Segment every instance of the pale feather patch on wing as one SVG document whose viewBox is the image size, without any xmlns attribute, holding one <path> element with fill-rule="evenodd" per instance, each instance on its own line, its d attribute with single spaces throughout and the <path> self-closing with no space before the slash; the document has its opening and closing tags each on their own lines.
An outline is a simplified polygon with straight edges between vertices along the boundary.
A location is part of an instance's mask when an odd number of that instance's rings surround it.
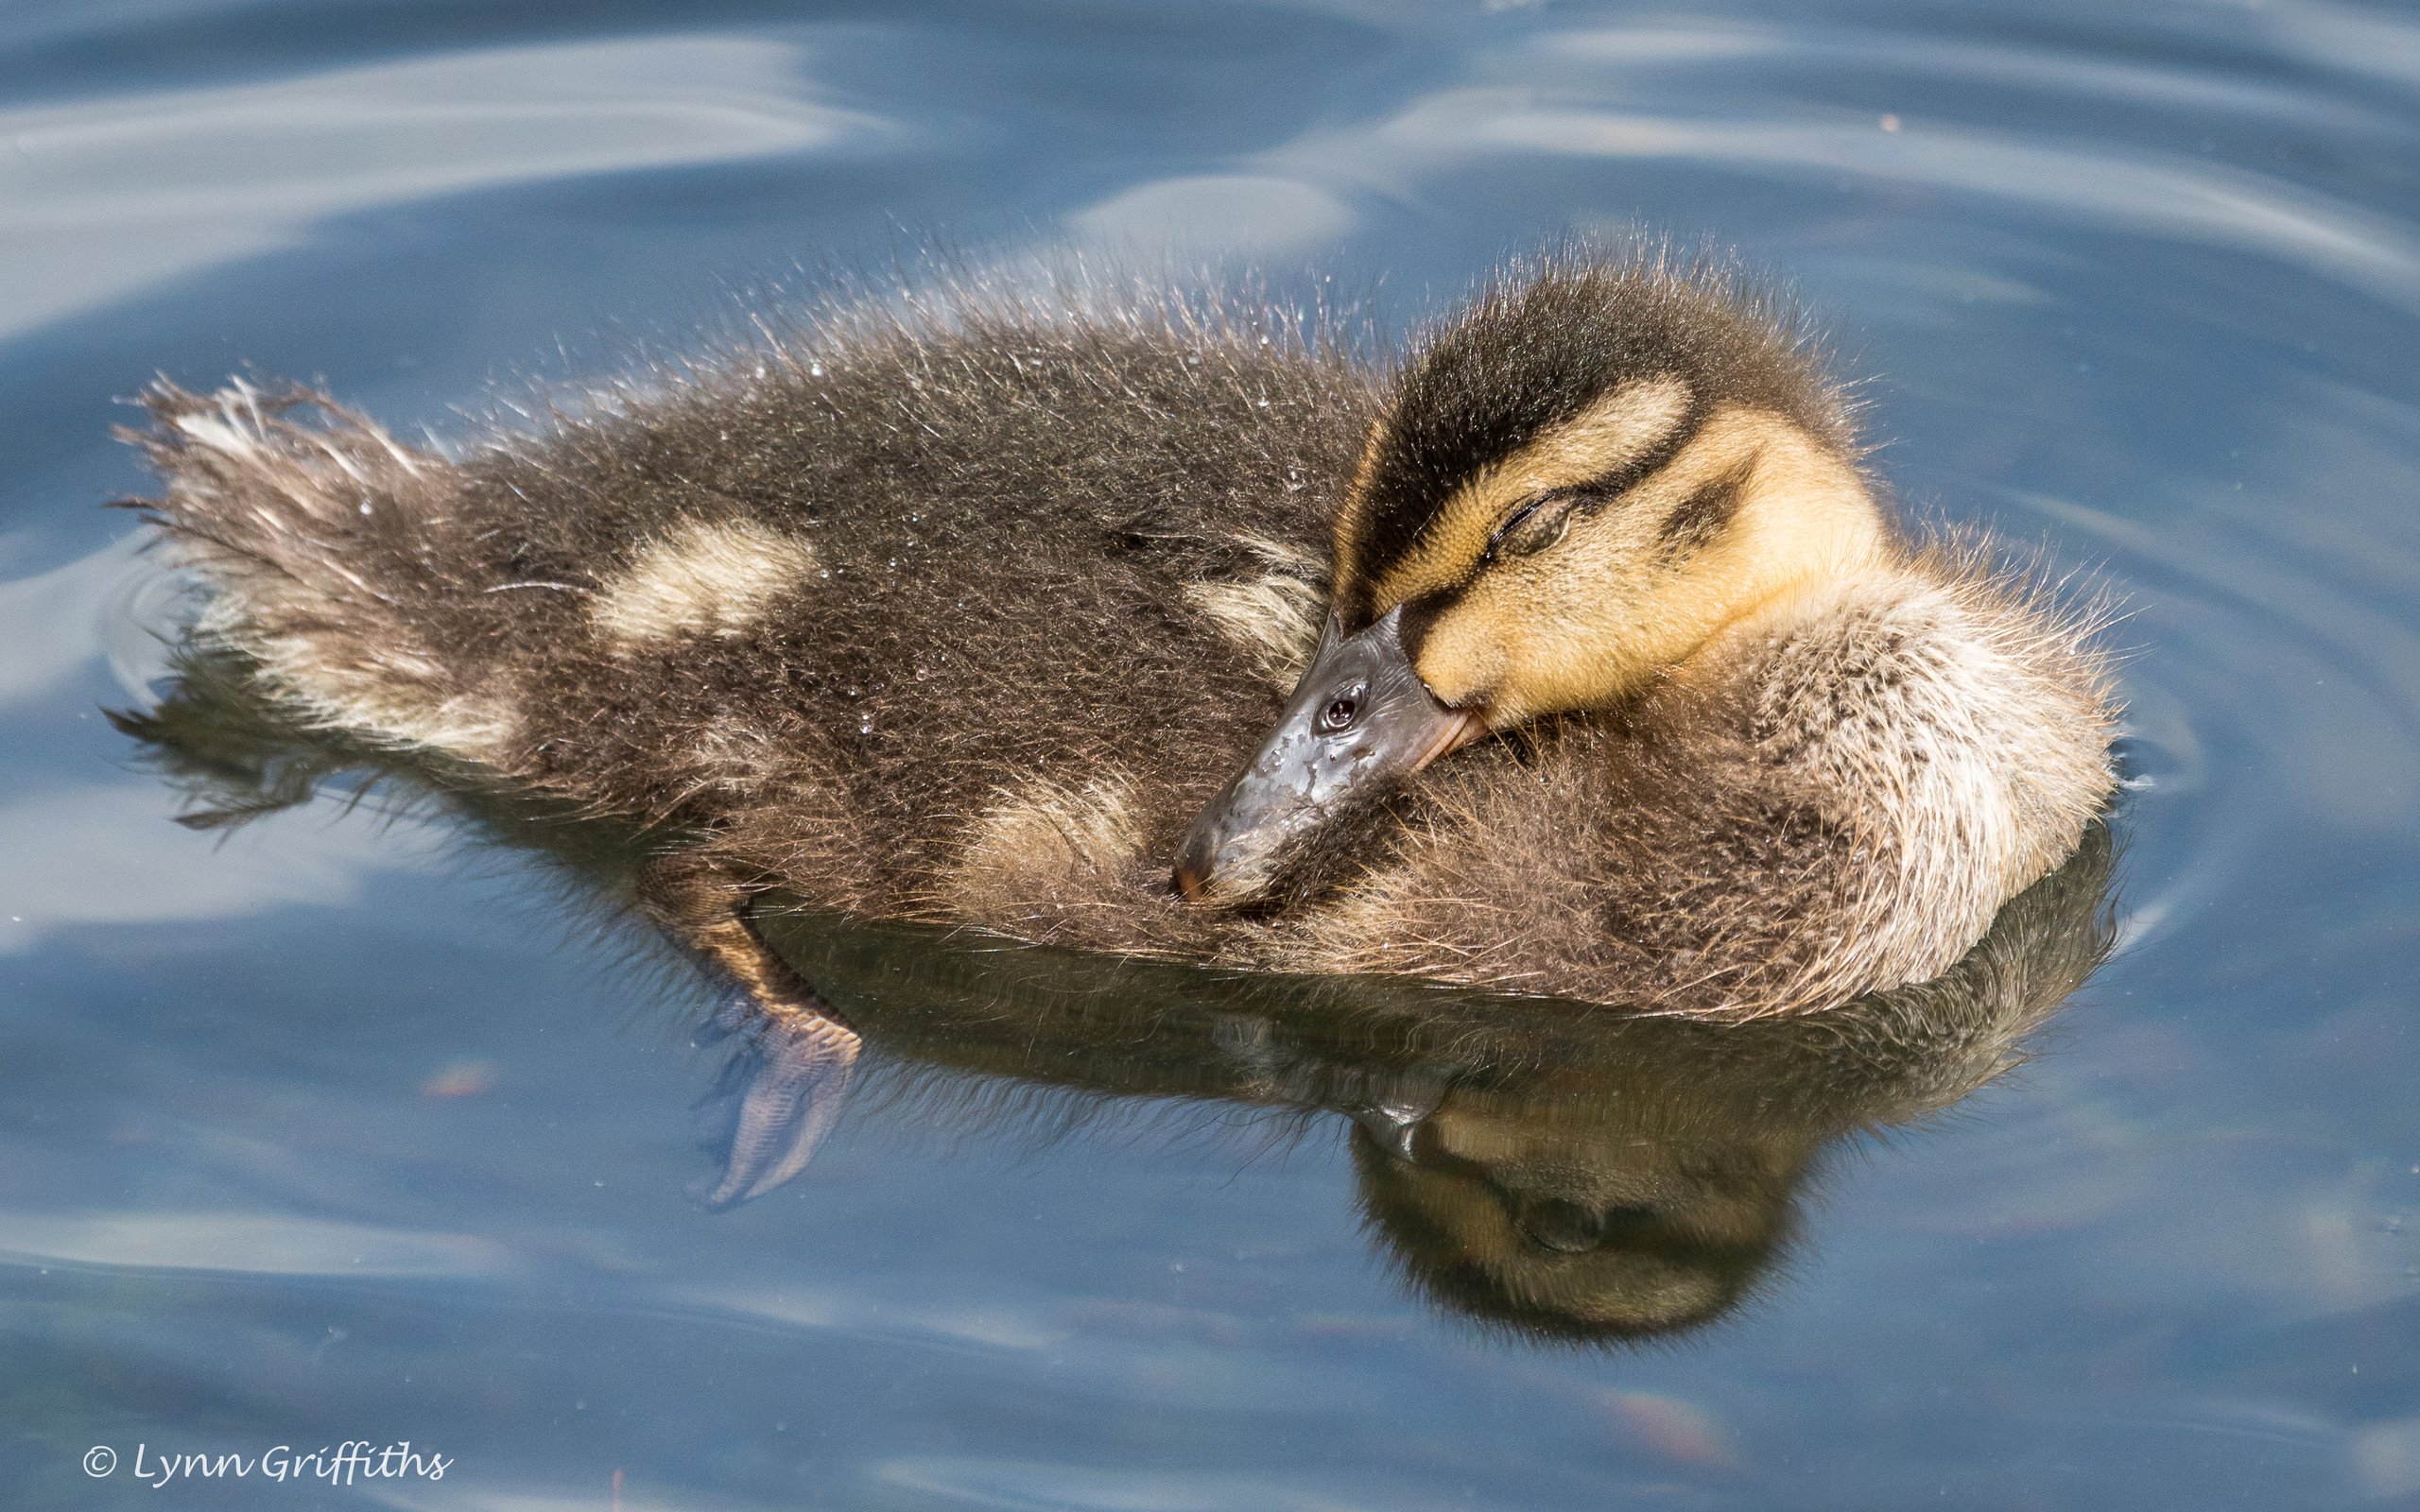
<svg viewBox="0 0 2420 1512">
<path fill-rule="evenodd" d="M 631 647 L 687 634 L 735 635 L 748 628 L 783 592 L 817 572 L 817 557 L 809 543 L 750 521 L 686 524 L 666 539 L 647 544 L 628 570 L 605 582 L 595 602 L 591 617 L 599 634 L 617 646 Z"/>
<path fill-rule="evenodd" d="M 260 664 L 263 673 L 311 727 L 352 730 L 480 761 L 493 760 L 510 742 L 517 727 L 517 713 L 501 697 L 434 694 L 442 673 L 430 660 L 406 646 L 389 646 L 372 658 L 350 642 L 341 652 L 322 638 L 304 633 L 263 631 L 261 607 L 245 592 L 251 584 L 231 582 L 196 624 L 197 632 L 239 647 Z"/>
<path fill-rule="evenodd" d="M 1132 780 L 1114 772 L 1075 786 L 1039 776 L 1003 793 L 969 825 L 964 848 L 939 888 L 947 912 L 970 921 L 1007 926 L 1034 909 L 1079 891 L 1123 868 L 1140 852 L 1144 838 L 1133 806 Z"/>
<path fill-rule="evenodd" d="M 1308 552 L 1253 532 L 1237 532 L 1232 540 L 1270 570 L 1251 579 L 1209 579 L 1184 584 L 1180 591 L 1185 602 L 1202 616 L 1219 636 L 1243 654 L 1255 672 L 1279 687 L 1290 687 L 1311 656 L 1319 639 L 1324 594 L 1319 581 L 1319 563 Z"/>
<path fill-rule="evenodd" d="M 1228 539 L 1272 569 L 1286 571 L 1307 581 L 1314 580 L 1320 576 L 1320 562 L 1312 553 L 1297 545 L 1253 531 L 1235 531 Z"/>
<path fill-rule="evenodd" d="M 1255 672 L 1280 687 L 1290 687 L 1309 659 L 1318 640 L 1321 595 L 1315 587 L 1287 573 L 1273 573 L 1247 581 L 1204 581 L 1185 584 L 1181 592 L 1187 604 L 1207 619 L 1221 638 L 1244 654 Z"/>
</svg>

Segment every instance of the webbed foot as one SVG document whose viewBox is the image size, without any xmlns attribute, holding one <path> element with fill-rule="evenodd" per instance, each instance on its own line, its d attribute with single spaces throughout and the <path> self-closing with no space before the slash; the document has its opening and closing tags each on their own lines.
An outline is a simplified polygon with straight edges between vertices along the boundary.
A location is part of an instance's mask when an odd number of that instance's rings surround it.
<svg viewBox="0 0 2420 1512">
<path fill-rule="evenodd" d="M 657 857 L 642 869 L 637 889 L 642 904 L 735 988 L 699 1029 L 697 1043 L 712 1043 L 736 1037 L 740 1044 L 702 1105 L 735 1100 L 719 1178 L 697 1182 L 692 1193 L 713 1209 L 730 1208 L 783 1185 L 804 1168 L 838 1116 L 862 1046 L 861 1039 L 765 944 L 745 915 L 749 893 L 691 854 L 675 852 Z"/>
<path fill-rule="evenodd" d="M 860 1037 L 833 1019 L 794 1000 L 770 1012 L 746 992 L 735 993 L 709 1021 L 709 1030 L 740 1037 L 740 1045 L 707 1101 L 735 1098 L 721 1174 L 698 1182 L 692 1193 L 710 1208 L 725 1209 L 757 1197 L 784 1184 L 804 1170 L 840 1113 L 860 1051 Z"/>
</svg>

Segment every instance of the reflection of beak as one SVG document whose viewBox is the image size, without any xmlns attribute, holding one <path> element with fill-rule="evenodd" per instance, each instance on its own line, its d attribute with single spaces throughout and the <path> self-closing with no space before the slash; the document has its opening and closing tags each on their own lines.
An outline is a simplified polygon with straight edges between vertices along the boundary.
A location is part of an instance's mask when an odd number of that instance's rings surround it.
<svg viewBox="0 0 2420 1512">
<path fill-rule="evenodd" d="M 1399 609 L 1353 636 L 1341 636 L 1334 620 L 1269 739 L 1197 818 L 1177 855 L 1175 885 L 1189 899 L 1232 902 L 1248 899 L 1265 887 L 1305 843 L 1340 814 L 1487 730 L 1478 714 L 1439 704 L 1413 669 L 1399 640 Z M 1340 697 L 1351 699 L 1356 713 L 1344 729 L 1330 730 L 1324 717 Z"/>
<path fill-rule="evenodd" d="M 1396 1097 L 1368 1107 L 1349 1109 L 1349 1116 L 1389 1154 L 1402 1160 L 1415 1161 L 1414 1140 L 1425 1119 L 1435 1112 L 1443 1101 L 1442 1091 L 1417 1093 L 1399 1092 Z"/>
</svg>

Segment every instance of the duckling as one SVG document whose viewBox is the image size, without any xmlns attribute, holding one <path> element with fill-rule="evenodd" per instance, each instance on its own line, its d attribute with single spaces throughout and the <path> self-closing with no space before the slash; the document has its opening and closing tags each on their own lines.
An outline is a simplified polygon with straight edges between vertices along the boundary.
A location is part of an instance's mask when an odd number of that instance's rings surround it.
<svg viewBox="0 0 2420 1512">
<path fill-rule="evenodd" d="M 1074 288 L 1044 300 L 976 291 L 838 302 L 718 357 L 652 374 L 441 450 L 408 445 L 321 392 L 237 382 L 207 397 L 162 384 L 138 441 L 165 485 L 143 508 L 215 593 L 196 634 L 242 658 L 297 722 L 459 763 L 672 836 L 641 888 L 654 916 L 789 1026 L 807 1079 L 846 1079 L 856 1036 L 763 941 L 753 903 L 777 888 L 821 909 L 988 930 L 1035 942 L 1263 971 L 1393 974 L 1724 1021 L 1816 1012 L 1947 971 L 2007 902 L 2066 857 L 2111 794 L 2112 697 L 2090 622 L 1994 570 L 1988 550 L 1910 541 L 1876 497 L 1840 390 L 1781 307 L 1731 272 L 1646 251 L 1579 248 L 1511 266 L 1388 365 L 1334 325 L 1196 297 Z"/>
</svg>

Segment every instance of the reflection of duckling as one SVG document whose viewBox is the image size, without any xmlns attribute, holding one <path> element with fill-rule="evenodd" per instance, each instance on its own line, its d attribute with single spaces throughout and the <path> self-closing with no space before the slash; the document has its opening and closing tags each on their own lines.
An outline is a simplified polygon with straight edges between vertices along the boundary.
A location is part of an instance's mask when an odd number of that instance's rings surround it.
<svg viewBox="0 0 2420 1512">
<path fill-rule="evenodd" d="M 800 908 L 768 910 L 761 927 L 783 959 L 864 1033 L 885 1075 L 923 1120 L 1063 1126 L 1087 1105 L 1104 1099 L 1333 1112 L 1348 1116 L 1359 1198 L 1376 1243 L 1424 1295 L 1449 1310 L 1536 1336 L 1608 1340 L 1669 1332 L 1724 1314 L 1766 1277 L 1793 1231 L 1797 1196 L 1827 1148 L 1858 1130 L 1910 1122 L 1945 1108 L 2018 1062 L 2024 1039 L 2088 974 L 2108 945 L 2109 832 L 2094 825 L 2077 855 L 2004 908 L 1982 941 L 1945 975 L 1812 1015 L 1735 1024 L 1588 1011 L 1566 1002 L 1436 989 L 1397 978 L 1204 972 L 1130 958 L 968 942 L 922 926 L 857 923 Z M 155 712 L 121 719 L 202 806 L 233 816 L 301 800 L 321 777 L 368 763 L 399 790 L 389 799 L 437 795 L 493 842 L 536 850 L 583 891 L 625 898 L 662 839 L 482 779 L 473 770 L 285 724 L 227 658 L 187 656 L 179 686 Z M 766 1191 L 801 1168 L 838 1106 L 781 1068 L 814 1048 L 771 1023 L 751 1024 L 733 1085 L 747 1087 L 717 1201 Z"/>
<path fill-rule="evenodd" d="M 1052 954 L 938 949 L 801 917 L 768 920 L 774 940 L 893 1058 L 985 1074 L 956 1095 L 977 1107 L 995 1103 L 987 1079 L 1004 1075 L 1036 1085 L 1331 1109 L 1350 1114 L 1360 1203 L 1384 1251 L 1426 1297 L 1453 1311 L 1535 1335 L 1593 1340 L 1658 1334 L 1713 1320 L 1750 1295 L 1791 1237 L 1798 1194 L 1828 1148 L 1858 1132 L 1932 1116 L 2022 1061 L 2024 1040 L 2094 970 L 2109 947 L 2110 834 L 2096 824 L 2076 856 L 2007 906 L 1974 951 L 1935 980 L 1861 998 L 1826 1015 L 1716 1025 L 1669 1017 L 1588 1014 L 1563 1004 L 1391 989 L 1384 979 L 1214 978 L 1129 963 L 1090 965 Z"/>
<path fill-rule="evenodd" d="M 2079 628 L 1954 553 L 1902 544 L 1863 483 L 1838 397 L 1767 309 L 1723 280 L 1641 262 L 1564 258 L 1512 276 L 1431 334 L 1398 373 L 1377 376 L 1271 318 L 1162 306 L 1044 313 L 967 303 L 905 318 L 862 309 L 454 457 L 410 448 L 312 394 L 159 390 L 146 446 L 168 485 L 150 511 L 218 593 L 202 633 L 247 655 L 300 718 L 445 754 L 694 840 L 648 880 L 657 912 L 844 1067 L 855 1042 L 746 923 L 747 900 L 775 886 L 856 913 L 978 925 L 1045 942 L 1292 971 L 1401 973 L 1726 1019 L 1809 1011 L 1946 970 L 2010 897 L 2060 862 L 2109 793 L 2109 706 Z M 1490 730 L 1512 736 L 1420 768 Z"/>
</svg>

